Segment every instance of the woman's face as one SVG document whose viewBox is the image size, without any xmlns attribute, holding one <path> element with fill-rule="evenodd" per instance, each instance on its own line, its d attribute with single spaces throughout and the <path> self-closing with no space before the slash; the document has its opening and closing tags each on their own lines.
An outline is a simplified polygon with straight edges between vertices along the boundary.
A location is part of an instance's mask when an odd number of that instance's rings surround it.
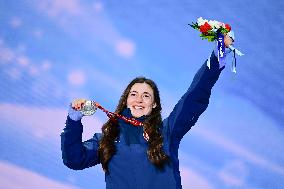
<svg viewBox="0 0 284 189">
<path fill-rule="evenodd" d="M 152 88 L 146 83 L 135 83 L 131 88 L 129 94 L 127 98 L 127 107 L 130 108 L 132 116 L 137 118 L 142 116 L 145 115 L 149 115 L 152 111 L 152 109 L 156 107 L 156 103 L 154 101 L 154 93 Z"/>
</svg>

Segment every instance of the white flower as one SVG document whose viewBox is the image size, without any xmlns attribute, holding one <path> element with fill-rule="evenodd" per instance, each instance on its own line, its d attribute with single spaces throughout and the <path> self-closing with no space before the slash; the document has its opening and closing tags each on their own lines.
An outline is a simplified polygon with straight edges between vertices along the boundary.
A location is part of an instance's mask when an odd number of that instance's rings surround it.
<svg viewBox="0 0 284 189">
<path fill-rule="evenodd" d="M 222 24 L 220 23 L 222 22 L 215 21 L 215 28 L 218 29 L 220 28 Z"/>
<path fill-rule="evenodd" d="M 200 16 L 197 20 L 198 27 L 199 26 L 203 25 L 200 23 L 203 23 L 203 18 L 201 17 Z"/>
<path fill-rule="evenodd" d="M 200 16 L 197 20 L 197 22 L 202 21 L 204 19 L 201 17 Z"/>
<path fill-rule="evenodd" d="M 198 27 L 199 26 L 201 26 L 205 24 L 205 22 L 208 22 L 208 20 L 204 19 L 201 17 L 200 16 L 197 20 Z"/>
<path fill-rule="evenodd" d="M 214 28 L 216 23 L 215 19 L 214 21 L 212 20 L 211 20 L 208 22 L 211 27 Z"/>
<path fill-rule="evenodd" d="M 219 27 L 216 29 L 219 29 L 221 27 L 223 27 L 224 29 L 225 25 L 225 24 L 221 22 L 218 22 L 217 27 Z"/>
<path fill-rule="evenodd" d="M 211 27 L 215 29 L 219 29 L 222 25 L 222 23 L 215 20 L 210 20 L 209 23 Z"/>
</svg>

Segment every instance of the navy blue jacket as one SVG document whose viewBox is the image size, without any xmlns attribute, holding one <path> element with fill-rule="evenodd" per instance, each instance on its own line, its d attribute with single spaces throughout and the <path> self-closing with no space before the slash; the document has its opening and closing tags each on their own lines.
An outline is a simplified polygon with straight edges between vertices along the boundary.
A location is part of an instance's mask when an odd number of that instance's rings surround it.
<svg viewBox="0 0 284 189">
<path fill-rule="evenodd" d="M 148 160 L 146 152 L 148 147 L 146 141 L 143 137 L 143 130 L 141 130 L 140 139 L 140 143 L 126 145 L 122 133 L 115 144 L 117 151 L 108 164 L 109 174 L 105 174 L 106 189 L 182 189 L 179 167 L 178 152 L 180 142 L 183 137 L 197 121 L 200 115 L 204 112 L 208 105 L 212 87 L 213 87 L 224 67 L 220 69 L 216 56 L 212 52 L 210 60 L 211 64 L 210 70 L 207 66 L 205 62 L 196 74 L 191 85 L 187 91 L 178 102 L 168 117 L 162 121 L 162 132 L 164 143 L 164 151 L 170 156 L 170 164 L 165 167 L 162 171 L 158 169 Z M 96 133 L 91 140 L 82 142 L 82 138 L 83 126 L 80 120 L 74 122 L 68 115 L 65 127 L 61 135 L 61 140 L 62 156 L 64 164 L 68 167 L 75 170 L 79 170 L 100 164 L 97 151 L 101 135 L 100 133 Z"/>
</svg>

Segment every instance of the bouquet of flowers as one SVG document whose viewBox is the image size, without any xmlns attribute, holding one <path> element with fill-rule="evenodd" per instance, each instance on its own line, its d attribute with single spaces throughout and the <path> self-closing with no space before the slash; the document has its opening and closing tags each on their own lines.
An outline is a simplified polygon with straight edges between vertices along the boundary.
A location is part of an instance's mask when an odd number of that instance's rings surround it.
<svg viewBox="0 0 284 189">
<path fill-rule="evenodd" d="M 192 22 L 192 24 L 188 24 L 193 28 L 198 30 L 201 32 L 200 36 L 202 39 L 206 39 L 210 42 L 216 41 L 218 37 L 217 34 L 220 33 L 225 34 L 230 32 L 231 30 L 231 26 L 228 24 L 223 23 L 215 20 L 209 20 L 209 21 L 201 17 L 197 19 L 197 22 Z"/>
<path fill-rule="evenodd" d="M 218 58 L 220 65 L 225 65 L 225 51 L 224 38 L 225 34 L 232 38 L 233 42 L 235 39 L 234 33 L 232 30 L 230 25 L 225 23 L 214 20 L 209 20 L 209 21 L 201 17 L 197 19 L 197 22 L 192 22 L 192 24 L 189 24 L 191 27 L 201 32 L 200 37 L 203 39 L 201 40 L 206 39 L 210 42 L 216 41 L 217 42 L 218 54 Z M 236 58 L 235 54 L 236 54 L 240 56 L 245 55 L 231 45 L 230 44 L 228 48 L 232 51 L 233 51 L 233 59 L 231 68 L 232 72 L 236 73 Z M 210 57 L 207 62 L 207 65 L 210 69 Z"/>
</svg>

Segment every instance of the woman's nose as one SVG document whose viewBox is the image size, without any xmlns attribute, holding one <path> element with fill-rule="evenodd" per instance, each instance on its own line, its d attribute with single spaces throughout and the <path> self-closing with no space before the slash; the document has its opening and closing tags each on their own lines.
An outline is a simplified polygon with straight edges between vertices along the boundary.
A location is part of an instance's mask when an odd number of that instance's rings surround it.
<svg viewBox="0 0 284 189">
<path fill-rule="evenodd" d="M 136 99 L 136 101 L 141 103 L 142 101 L 143 103 L 143 99 L 142 96 L 138 95 Z"/>
</svg>

